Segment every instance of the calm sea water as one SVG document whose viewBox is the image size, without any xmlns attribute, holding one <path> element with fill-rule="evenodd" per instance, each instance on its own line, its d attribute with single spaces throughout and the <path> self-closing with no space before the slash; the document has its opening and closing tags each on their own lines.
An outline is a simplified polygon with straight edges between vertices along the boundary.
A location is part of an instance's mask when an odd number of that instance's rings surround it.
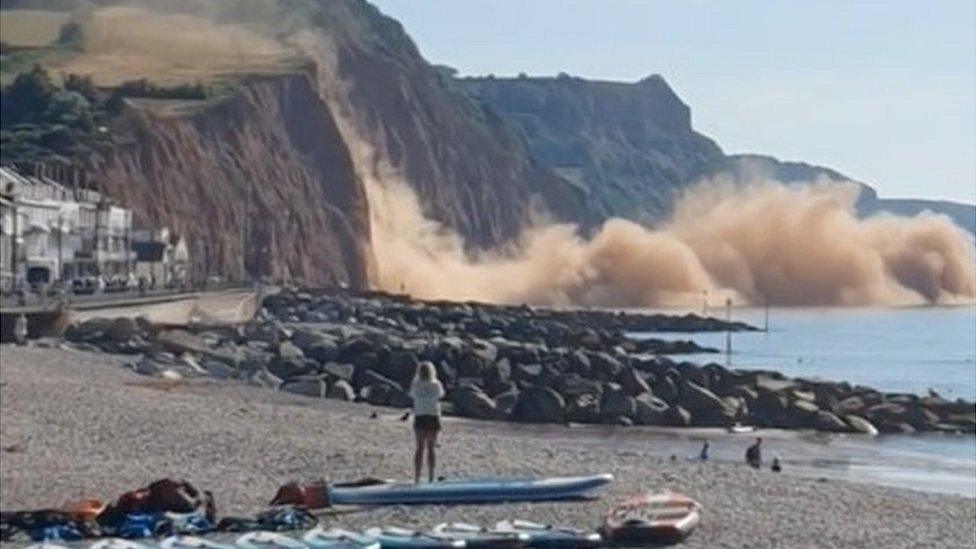
<svg viewBox="0 0 976 549">
<path fill-rule="evenodd" d="M 953 307 L 838 309 L 771 309 L 768 332 L 736 333 L 731 336 L 732 352 L 730 356 L 713 354 L 678 357 L 697 362 L 729 363 L 734 368 L 769 368 L 791 375 L 862 384 L 885 391 L 925 393 L 931 388 L 948 398 L 976 399 L 976 305 Z M 976 437 L 951 435 L 882 436 L 874 438 L 855 436 L 810 436 L 803 451 L 793 443 L 794 465 L 807 473 L 925 490 L 957 493 L 976 498 Z M 668 339 L 690 339 L 707 346 L 726 349 L 726 334 L 654 334 L 639 334 Z M 763 309 L 735 309 L 732 317 L 762 327 L 765 323 Z"/>
<path fill-rule="evenodd" d="M 868 385 L 881 390 L 923 393 L 931 388 L 948 398 L 976 399 L 976 306 L 845 309 L 774 309 L 770 311 L 769 332 L 732 333 L 731 366 L 739 368 L 770 368 L 795 376 L 813 377 Z M 708 334 L 647 334 L 656 337 L 675 339 L 691 339 L 703 345 L 725 350 L 727 336 L 723 333 Z M 764 324 L 764 312 L 760 309 L 738 309 L 733 311 L 733 317 L 761 328 Z M 689 355 L 688 360 L 725 363 L 726 355 Z"/>
</svg>

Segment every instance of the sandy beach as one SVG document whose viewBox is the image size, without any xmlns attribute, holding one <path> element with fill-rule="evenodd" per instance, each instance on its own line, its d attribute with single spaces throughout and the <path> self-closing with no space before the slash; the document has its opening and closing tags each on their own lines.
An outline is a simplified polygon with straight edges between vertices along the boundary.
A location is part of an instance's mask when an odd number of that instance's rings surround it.
<svg viewBox="0 0 976 549">
<path fill-rule="evenodd" d="M 287 480 L 350 479 L 368 475 L 396 478 L 409 476 L 412 435 L 396 410 L 376 409 L 381 417 L 370 420 L 371 406 L 305 398 L 233 382 L 205 380 L 169 382 L 143 377 L 125 369 L 125 358 L 63 350 L 3 346 L 0 350 L 0 447 L 0 506 L 5 510 L 51 506 L 82 495 L 106 499 L 162 476 L 182 477 L 215 493 L 220 514 L 252 514 L 262 509 L 278 486 Z M 441 472 L 448 476 L 499 474 L 555 475 L 610 471 L 617 477 L 607 498 L 619 497 L 641 489 L 673 488 L 700 500 L 704 507 L 704 521 L 685 547 L 972 547 L 976 539 L 976 500 L 832 480 L 824 481 L 755 471 L 733 462 L 673 462 L 647 451 L 597 444 L 578 445 L 565 438 L 528 438 L 470 420 L 448 421 L 440 447 Z M 352 529 L 375 524 L 397 524 L 425 528 L 447 519 L 486 523 L 511 517 L 595 527 L 610 502 L 606 499 L 590 502 L 523 505 L 391 507 L 323 519 Z"/>
</svg>

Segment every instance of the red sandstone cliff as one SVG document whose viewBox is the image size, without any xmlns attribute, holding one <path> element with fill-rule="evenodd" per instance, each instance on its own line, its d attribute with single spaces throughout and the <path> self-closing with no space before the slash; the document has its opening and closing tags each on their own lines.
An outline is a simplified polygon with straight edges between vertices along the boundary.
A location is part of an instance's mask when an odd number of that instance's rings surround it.
<svg viewBox="0 0 976 549">
<path fill-rule="evenodd" d="M 231 96 L 211 105 L 180 106 L 181 112 L 171 105 L 132 104 L 116 129 L 132 138 L 94 163 L 95 176 L 106 193 L 134 210 L 137 225 L 168 226 L 187 236 L 195 277 L 217 274 L 240 279 L 244 274 L 301 279 L 317 283 L 345 283 L 355 287 L 365 287 L 369 239 L 368 208 L 363 186 L 356 176 L 348 150 L 325 103 L 318 97 L 312 75 L 298 74 L 257 77 L 245 81 Z"/>
</svg>

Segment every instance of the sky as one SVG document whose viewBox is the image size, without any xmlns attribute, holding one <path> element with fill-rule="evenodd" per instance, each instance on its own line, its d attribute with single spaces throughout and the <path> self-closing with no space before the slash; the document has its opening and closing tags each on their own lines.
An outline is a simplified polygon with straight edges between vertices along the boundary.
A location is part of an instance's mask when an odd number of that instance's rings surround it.
<svg viewBox="0 0 976 549">
<path fill-rule="evenodd" d="M 632 0 L 370 0 L 385 13 L 400 21 L 429 61 L 454 67 L 463 75 L 544 76 L 561 72 L 592 79 L 635 81 L 654 73 L 662 75 L 691 109 L 695 129 L 715 139 L 727 153 L 760 153 L 832 167 L 850 177 L 874 185 L 884 197 L 940 198 L 976 203 L 976 3 L 972 0 L 804 1 Z"/>
</svg>

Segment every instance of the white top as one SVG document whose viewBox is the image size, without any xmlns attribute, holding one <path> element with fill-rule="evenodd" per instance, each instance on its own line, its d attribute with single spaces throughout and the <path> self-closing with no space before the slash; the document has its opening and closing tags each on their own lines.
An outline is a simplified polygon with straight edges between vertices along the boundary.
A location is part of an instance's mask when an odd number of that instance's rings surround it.
<svg viewBox="0 0 976 549">
<path fill-rule="evenodd" d="M 413 412 L 414 416 L 440 416 L 440 407 L 439 400 L 444 396 L 445 392 L 442 385 L 439 381 L 427 381 L 419 379 L 415 379 L 412 384 L 410 391 L 410 395 L 413 400 Z"/>
</svg>

